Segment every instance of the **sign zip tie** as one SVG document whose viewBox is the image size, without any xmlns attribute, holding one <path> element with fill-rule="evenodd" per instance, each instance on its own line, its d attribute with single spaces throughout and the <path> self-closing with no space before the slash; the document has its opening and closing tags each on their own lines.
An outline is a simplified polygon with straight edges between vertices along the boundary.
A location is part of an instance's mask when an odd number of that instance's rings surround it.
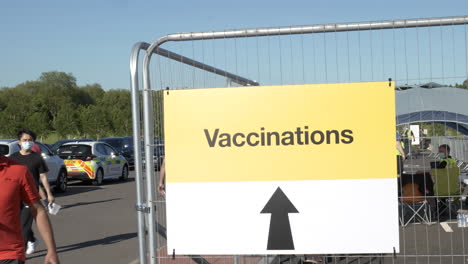
<svg viewBox="0 0 468 264">
<path fill-rule="evenodd" d="M 135 210 L 141 212 L 145 213 L 149 213 L 150 211 L 150 207 L 149 207 L 144 204 L 136 204 L 135 206 Z"/>
<path fill-rule="evenodd" d="M 389 84 L 389 88 L 391 85 L 392 78 L 388 78 Z"/>
<path fill-rule="evenodd" d="M 168 96 L 169 94 L 169 87 L 166 87 L 166 90 Z"/>
<path fill-rule="evenodd" d="M 175 249 L 173 249 L 172 258 L 174 261 L 175 257 Z"/>
</svg>

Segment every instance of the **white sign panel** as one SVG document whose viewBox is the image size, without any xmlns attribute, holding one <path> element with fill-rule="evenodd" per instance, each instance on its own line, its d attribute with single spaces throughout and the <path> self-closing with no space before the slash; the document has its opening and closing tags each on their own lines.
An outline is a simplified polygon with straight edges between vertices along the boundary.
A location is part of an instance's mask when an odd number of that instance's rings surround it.
<svg viewBox="0 0 468 264">
<path fill-rule="evenodd" d="M 367 83 L 209 89 L 173 90 L 164 94 L 167 201 L 167 249 L 169 254 L 199 255 L 208 254 L 332 254 L 387 253 L 399 252 L 397 180 L 395 152 L 395 105 L 393 84 L 386 83 Z"/>
</svg>

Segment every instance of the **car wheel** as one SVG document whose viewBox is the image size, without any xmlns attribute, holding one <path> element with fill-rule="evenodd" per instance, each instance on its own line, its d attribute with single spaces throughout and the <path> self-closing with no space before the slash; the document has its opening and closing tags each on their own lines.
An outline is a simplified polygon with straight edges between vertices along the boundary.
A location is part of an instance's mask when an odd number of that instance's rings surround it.
<svg viewBox="0 0 468 264">
<path fill-rule="evenodd" d="M 124 165 L 123 169 L 122 170 L 122 174 L 120 178 L 118 178 L 122 181 L 126 181 L 128 178 L 129 174 L 129 170 L 127 165 Z"/>
<path fill-rule="evenodd" d="M 97 186 L 102 184 L 104 176 L 103 171 L 101 168 L 99 168 L 96 174 L 95 178 L 92 182 L 93 185 Z"/>
<path fill-rule="evenodd" d="M 63 169 L 61 171 L 60 169 L 59 175 L 58 175 L 55 187 L 56 192 L 62 193 L 66 191 L 68 186 L 68 180 L 67 171 Z"/>
</svg>

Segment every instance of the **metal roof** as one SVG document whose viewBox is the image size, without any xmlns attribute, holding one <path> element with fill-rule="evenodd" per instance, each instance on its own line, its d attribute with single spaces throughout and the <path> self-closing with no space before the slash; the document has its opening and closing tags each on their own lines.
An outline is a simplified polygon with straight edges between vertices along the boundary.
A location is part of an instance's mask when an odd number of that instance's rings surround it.
<svg viewBox="0 0 468 264">
<path fill-rule="evenodd" d="M 418 87 L 405 90 L 396 90 L 396 105 L 397 125 L 419 122 L 433 122 L 442 123 L 457 129 L 463 134 L 468 135 L 468 89 L 464 89 L 451 87 L 441 87 L 429 89 Z"/>
</svg>

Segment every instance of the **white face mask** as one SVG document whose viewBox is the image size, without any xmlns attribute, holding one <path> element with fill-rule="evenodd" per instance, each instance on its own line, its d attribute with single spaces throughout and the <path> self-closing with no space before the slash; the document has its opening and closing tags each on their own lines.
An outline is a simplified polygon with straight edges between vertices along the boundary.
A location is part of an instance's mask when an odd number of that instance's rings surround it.
<svg viewBox="0 0 468 264">
<path fill-rule="evenodd" d="M 27 142 L 21 142 L 21 146 L 23 150 L 30 150 L 34 144 L 34 143 L 29 141 Z"/>
</svg>

